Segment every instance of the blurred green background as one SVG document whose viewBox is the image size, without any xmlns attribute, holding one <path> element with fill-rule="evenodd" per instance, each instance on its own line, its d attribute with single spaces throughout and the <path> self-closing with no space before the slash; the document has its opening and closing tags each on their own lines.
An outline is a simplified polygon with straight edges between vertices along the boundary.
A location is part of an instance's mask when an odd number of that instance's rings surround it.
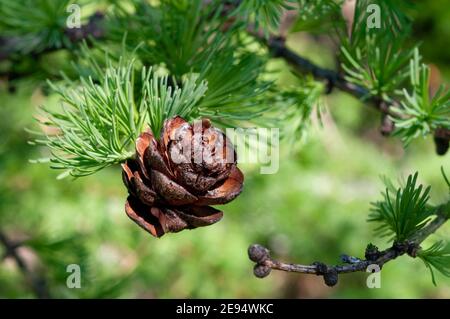
<svg viewBox="0 0 450 319">
<path fill-rule="evenodd" d="M 223 207 L 225 218 L 214 226 L 164 236 L 161 240 L 153 238 L 135 225 L 124 213 L 125 188 L 122 184 L 119 167 L 113 167 L 86 178 L 55 180 L 58 173 L 43 165 L 30 164 L 28 160 L 46 155 L 47 150 L 27 145 L 29 137 L 24 128 L 33 126 L 33 115 L 39 105 L 57 103 L 53 96 L 46 97 L 34 82 L 16 82 L 17 90 L 13 93 L 8 92 L 5 82 L 0 83 L 0 230 L 14 240 L 26 242 L 17 251 L 30 266 L 35 275 L 45 279 L 52 297 L 68 298 L 105 297 L 136 298 L 326 298 L 330 297 L 343 298 L 450 298 L 450 279 L 438 275 L 438 287 L 432 285 L 429 273 L 420 260 L 403 257 L 383 267 L 380 290 L 366 288 L 367 273 L 342 275 L 336 288 L 327 288 L 320 277 L 274 272 L 265 279 L 256 279 L 252 273 L 253 264 L 247 258 L 247 247 L 253 243 L 261 243 L 270 248 L 274 256 L 281 260 L 308 264 L 318 260 L 329 263 L 338 263 L 339 254 L 344 253 L 361 257 L 367 244 L 371 242 L 385 249 L 388 243 L 373 236 L 373 226 L 366 222 L 371 202 L 377 200 L 383 187 L 379 175 L 399 177 L 418 171 L 421 182 L 432 185 L 432 200 L 437 203 L 445 199 L 446 191 L 439 169 L 441 165 L 450 172 L 449 155 L 437 157 L 431 140 L 415 141 L 405 152 L 399 140 L 382 138 L 378 132 L 379 115 L 348 95 L 336 92 L 326 98 L 327 111 L 323 117 L 323 126 L 314 125 L 304 145 L 297 151 L 292 151 L 290 145 L 282 144 L 279 173 L 272 175 L 260 175 L 258 166 L 242 165 L 246 175 L 245 188 L 239 199 Z M 450 35 L 450 12 L 443 1 L 419 3 L 414 41 L 421 41 L 425 61 L 437 65 L 446 83 L 450 78 L 450 55 L 448 51 Z M 0 260 L 0 298 L 34 297 L 30 284 L 10 256 Z M 324 49 L 322 38 L 296 34 L 289 37 L 289 45 L 297 51 L 323 65 L 333 67 L 332 50 Z M 69 289 L 66 285 L 68 264 L 80 264 L 81 271 L 81 289 Z M 272 61 L 273 65 L 284 70 L 279 83 L 296 85 L 296 81 L 282 61 Z M 435 238 L 450 238 L 450 226 L 446 225 Z M 0 257 L 6 251 L 0 245 Z"/>
</svg>

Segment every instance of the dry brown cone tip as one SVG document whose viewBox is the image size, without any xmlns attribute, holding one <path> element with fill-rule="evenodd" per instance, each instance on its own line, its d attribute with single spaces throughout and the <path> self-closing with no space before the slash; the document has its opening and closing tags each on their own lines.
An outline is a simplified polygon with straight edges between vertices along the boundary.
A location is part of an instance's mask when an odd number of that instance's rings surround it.
<svg viewBox="0 0 450 319">
<path fill-rule="evenodd" d="M 123 173 L 123 179 L 129 193 L 125 207 L 126 213 L 132 220 L 155 237 L 160 237 L 166 233 L 206 226 L 216 223 L 222 218 L 223 212 L 210 206 L 228 203 L 238 196 L 242 190 L 244 178 L 242 172 L 236 167 L 236 155 L 233 146 L 224 133 L 212 126 L 208 119 L 191 125 L 179 116 L 165 121 L 158 141 L 150 131 L 142 133 L 136 141 L 136 154 L 135 159 L 130 159 L 122 165 Z"/>
</svg>

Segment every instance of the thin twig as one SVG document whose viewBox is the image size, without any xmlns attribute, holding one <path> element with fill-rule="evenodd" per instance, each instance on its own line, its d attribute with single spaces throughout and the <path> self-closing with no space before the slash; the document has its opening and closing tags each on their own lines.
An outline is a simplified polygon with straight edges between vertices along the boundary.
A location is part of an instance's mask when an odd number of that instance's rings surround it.
<svg viewBox="0 0 450 319">
<path fill-rule="evenodd" d="M 309 60 L 297 54 L 286 46 L 284 37 L 272 37 L 267 39 L 259 33 L 250 31 L 250 33 L 260 41 L 266 44 L 269 50 L 274 57 L 283 58 L 298 74 L 309 74 L 313 75 L 315 79 L 327 81 L 329 93 L 335 88 L 350 94 L 359 99 L 368 102 L 364 104 L 374 107 L 378 111 L 382 113 L 382 121 L 381 133 L 386 136 L 394 131 L 394 127 L 393 123 L 387 116 L 398 118 L 401 114 L 393 112 L 390 106 L 400 106 L 399 101 L 387 101 L 381 100 L 377 97 L 371 97 L 369 91 L 365 88 L 359 85 L 350 82 L 345 79 L 343 75 L 333 70 L 320 67 Z M 450 130 L 441 128 L 434 131 L 434 139 L 436 146 L 436 150 L 439 155 L 444 155 L 447 151 L 449 147 L 450 137 Z"/>
<path fill-rule="evenodd" d="M 47 288 L 47 284 L 45 279 L 35 275 L 26 262 L 19 254 L 17 250 L 21 245 L 11 240 L 2 232 L 0 232 L 0 243 L 4 246 L 6 251 L 4 256 L 6 257 L 11 256 L 14 260 L 18 267 L 25 277 L 28 282 L 29 282 L 32 289 L 37 298 L 42 299 L 47 299 L 51 297 Z"/>
<path fill-rule="evenodd" d="M 77 43 L 91 38 L 98 39 L 102 38 L 104 35 L 104 29 L 100 26 L 104 18 L 104 14 L 100 12 L 96 12 L 91 16 L 86 24 L 78 28 L 66 28 L 63 33 L 70 39 L 71 43 Z M 4 37 L 0 36 L 0 62 L 5 61 L 9 59 L 15 59 L 17 53 L 14 49 L 19 42 L 24 40 L 19 37 Z M 43 50 L 38 52 L 33 52 L 29 55 L 37 56 L 46 53 L 48 53 L 62 49 L 57 47 L 48 47 Z"/>
<path fill-rule="evenodd" d="M 326 284 L 333 287 L 338 281 L 338 274 L 358 272 L 366 272 L 369 265 L 377 265 L 380 269 L 385 264 L 405 254 L 415 258 L 419 250 L 421 249 L 420 244 L 443 225 L 447 222 L 450 216 L 450 212 L 444 211 L 450 207 L 446 204 L 439 207 L 435 218 L 422 229 L 403 242 L 396 242 L 389 248 L 383 251 L 379 251 L 377 247 L 370 245 L 366 248 L 365 255 L 365 259 L 359 259 L 351 256 L 354 261 L 348 264 L 338 265 L 327 265 L 321 262 L 316 262 L 310 265 L 296 264 L 291 264 L 278 261 L 270 257 L 270 251 L 266 248 L 257 244 L 250 246 L 248 251 L 250 259 L 256 263 L 254 270 L 255 276 L 262 278 L 270 274 L 271 269 L 276 270 L 323 276 Z M 350 258 L 345 255 L 347 263 Z"/>
<path fill-rule="evenodd" d="M 315 79 L 326 80 L 331 87 L 335 87 L 356 97 L 362 99 L 369 97 L 369 91 L 362 87 L 347 81 L 338 73 L 332 70 L 320 67 L 309 60 L 295 53 L 285 45 L 285 39 L 280 37 L 273 37 L 266 41 L 265 42 L 273 56 L 282 58 L 287 62 L 299 73 L 305 74 L 304 73 L 313 75 Z"/>
</svg>

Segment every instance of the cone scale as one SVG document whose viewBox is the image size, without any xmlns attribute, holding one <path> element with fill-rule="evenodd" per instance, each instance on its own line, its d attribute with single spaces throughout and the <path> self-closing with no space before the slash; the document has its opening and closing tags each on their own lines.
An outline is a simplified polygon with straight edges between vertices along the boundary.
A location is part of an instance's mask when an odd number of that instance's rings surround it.
<svg viewBox="0 0 450 319">
<path fill-rule="evenodd" d="M 167 233 L 211 225 L 219 221 L 223 216 L 223 212 L 210 206 L 228 203 L 238 196 L 242 191 L 244 176 L 236 165 L 236 155 L 233 146 L 225 134 L 212 126 L 209 120 L 202 120 L 191 125 L 179 116 L 165 121 L 159 139 L 155 138 L 151 131 L 147 131 L 141 134 L 136 141 L 136 156 L 122 164 L 123 180 L 129 194 L 124 208 L 128 216 L 141 227 L 157 238 Z"/>
</svg>

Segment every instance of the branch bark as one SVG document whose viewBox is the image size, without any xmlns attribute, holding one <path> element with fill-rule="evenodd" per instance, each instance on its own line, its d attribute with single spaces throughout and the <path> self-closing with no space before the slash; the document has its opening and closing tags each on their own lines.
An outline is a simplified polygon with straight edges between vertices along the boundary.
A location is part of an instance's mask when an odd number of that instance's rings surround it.
<svg viewBox="0 0 450 319">
<path fill-rule="evenodd" d="M 400 243 L 395 241 L 391 247 L 383 251 L 379 251 L 378 248 L 372 245 L 368 245 L 365 252 L 365 259 L 361 259 L 345 255 L 341 255 L 341 259 L 349 264 L 337 265 L 327 265 L 321 262 L 315 262 L 311 265 L 295 264 L 285 263 L 271 258 L 269 249 L 255 243 L 248 248 L 249 259 L 256 263 L 254 270 L 255 277 L 263 278 L 270 274 L 271 270 L 276 270 L 323 276 L 325 283 L 330 286 L 334 286 L 338 281 L 338 275 L 343 274 L 357 272 L 365 272 L 370 265 L 376 265 L 381 269 L 383 265 L 405 254 L 415 258 L 419 250 L 421 249 L 420 244 L 443 225 L 447 222 L 450 216 L 450 212 L 446 211 L 450 206 L 446 204 L 440 206 L 434 219 L 428 223 L 425 227 L 405 241 Z"/>
</svg>

